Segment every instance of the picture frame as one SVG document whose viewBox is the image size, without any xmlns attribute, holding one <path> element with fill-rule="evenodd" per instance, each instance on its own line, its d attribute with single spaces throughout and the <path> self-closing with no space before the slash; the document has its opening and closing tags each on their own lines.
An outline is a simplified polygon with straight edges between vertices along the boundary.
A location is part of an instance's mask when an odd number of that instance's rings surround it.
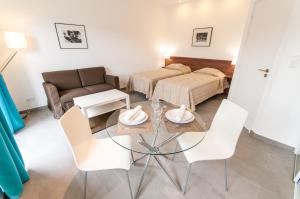
<svg viewBox="0 0 300 199">
<path fill-rule="evenodd" d="M 193 29 L 192 46 L 195 47 L 210 47 L 213 30 L 213 27 L 207 27 L 205 28 L 197 28 Z"/>
<path fill-rule="evenodd" d="M 86 33 L 85 25 L 72 24 L 62 23 L 54 23 L 56 31 L 60 49 L 88 49 L 88 45 Z"/>
</svg>

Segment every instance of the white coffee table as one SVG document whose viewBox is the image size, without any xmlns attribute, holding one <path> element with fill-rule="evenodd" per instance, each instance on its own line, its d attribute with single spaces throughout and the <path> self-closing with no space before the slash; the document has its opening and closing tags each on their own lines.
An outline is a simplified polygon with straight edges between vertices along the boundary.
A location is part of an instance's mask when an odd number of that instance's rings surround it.
<svg viewBox="0 0 300 199">
<path fill-rule="evenodd" d="M 80 107 L 84 115 L 88 118 L 94 117 L 98 115 L 101 115 L 105 113 L 125 107 L 130 110 L 130 102 L 129 95 L 123 92 L 116 89 L 106 91 L 74 98 L 73 97 L 74 103 L 74 104 Z M 120 100 L 125 100 L 126 103 L 125 103 Z"/>
</svg>

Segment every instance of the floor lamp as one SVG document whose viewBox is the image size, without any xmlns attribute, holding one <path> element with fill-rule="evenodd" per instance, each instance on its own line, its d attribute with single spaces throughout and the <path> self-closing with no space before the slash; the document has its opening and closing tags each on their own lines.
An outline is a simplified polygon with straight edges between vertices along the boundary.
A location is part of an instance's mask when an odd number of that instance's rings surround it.
<svg viewBox="0 0 300 199">
<path fill-rule="evenodd" d="M 20 49 L 28 48 L 27 47 L 27 42 L 24 34 L 23 33 L 13 32 L 4 32 L 5 40 L 6 44 L 9 49 L 12 49 L 8 57 L 4 62 L 0 69 L 0 73 L 2 74 L 3 72 L 10 63 L 14 58 Z M 26 114 L 21 116 L 23 117 L 24 118 L 28 115 Z"/>
</svg>

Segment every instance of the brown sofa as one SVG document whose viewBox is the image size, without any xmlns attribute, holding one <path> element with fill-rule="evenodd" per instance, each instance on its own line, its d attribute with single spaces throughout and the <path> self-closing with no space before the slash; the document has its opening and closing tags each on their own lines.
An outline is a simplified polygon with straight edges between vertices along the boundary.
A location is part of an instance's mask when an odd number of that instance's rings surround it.
<svg viewBox="0 0 300 199">
<path fill-rule="evenodd" d="M 60 118 L 64 113 L 66 111 L 74 105 L 73 98 L 112 89 L 119 89 L 119 79 L 117 76 L 107 75 L 104 67 L 95 67 L 91 68 L 86 68 L 74 70 L 69 70 L 49 72 L 42 73 L 43 78 L 45 82 L 43 84 L 44 89 L 47 96 L 48 102 L 48 106 L 53 112 L 56 119 Z"/>
</svg>

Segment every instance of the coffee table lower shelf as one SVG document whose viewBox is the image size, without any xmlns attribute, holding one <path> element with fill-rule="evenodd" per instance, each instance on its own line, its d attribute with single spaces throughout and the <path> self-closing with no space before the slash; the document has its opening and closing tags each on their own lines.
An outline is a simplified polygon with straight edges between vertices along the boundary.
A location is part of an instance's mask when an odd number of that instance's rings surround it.
<svg viewBox="0 0 300 199">
<path fill-rule="evenodd" d="M 126 103 L 125 103 L 121 101 L 118 101 L 114 102 L 99 106 L 95 106 L 87 108 L 83 108 L 83 111 L 85 115 L 89 118 L 90 118 L 107 113 L 115 110 L 120 109 L 124 107 L 126 107 Z"/>
</svg>

